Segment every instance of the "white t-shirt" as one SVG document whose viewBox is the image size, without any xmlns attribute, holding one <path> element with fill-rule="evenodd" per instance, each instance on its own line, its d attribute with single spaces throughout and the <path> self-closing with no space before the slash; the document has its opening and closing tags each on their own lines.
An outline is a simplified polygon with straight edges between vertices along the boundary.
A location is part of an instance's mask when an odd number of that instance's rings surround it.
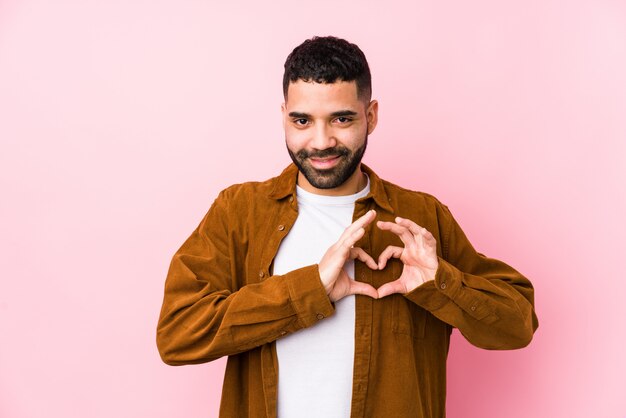
<svg viewBox="0 0 626 418">
<path fill-rule="evenodd" d="M 350 416 L 354 354 L 355 302 L 353 294 L 335 303 L 335 314 L 312 326 L 276 340 L 278 360 L 278 418 L 305 418 L 309 417 L 344 418 Z M 282 241 L 274 261 L 273 274 L 283 274 L 301 267 L 318 263 L 329 247 L 336 242 L 344 231 L 352 222 L 355 201 L 370 192 L 369 178 L 367 186 L 357 194 L 345 196 L 324 196 L 310 193 L 297 186 L 298 217 L 290 232 Z M 344 267 L 350 278 L 354 280 L 354 261 L 349 260 Z"/>
</svg>

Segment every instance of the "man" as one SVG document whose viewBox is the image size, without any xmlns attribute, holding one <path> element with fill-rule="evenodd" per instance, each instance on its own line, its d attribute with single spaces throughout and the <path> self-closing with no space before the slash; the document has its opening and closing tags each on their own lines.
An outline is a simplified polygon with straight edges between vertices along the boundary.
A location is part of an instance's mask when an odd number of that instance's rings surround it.
<svg viewBox="0 0 626 418">
<path fill-rule="evenodd" d="M 378 102 L 371 99 L 371 83 L 368 63 L 358 46 L 334 37 L 314 37 L 294 49 L 285 62 L 283 117 L 287 149 L 294 162 L 277 177 L 265 181 L 234 185 L 222 191 L 196 229 L 175 254 L 166 279 L 164 300 L 157 331 L 157 344 L 164 363 L 175 365 L 201 363 L 228 356 L 220 410 L 221 417 L 445 417 L 446 363 L 451 331 L 455 327 L 475 346 L 491 349 L 515 349 L 528 345 L 537 326 L 532 285 L 523 275 L 504 263 L 476 252 L 446 206 L 427 193 L 410 191 L 383 180 L 361 162 L 369 136 L 377 125 Z"/>
</svg>

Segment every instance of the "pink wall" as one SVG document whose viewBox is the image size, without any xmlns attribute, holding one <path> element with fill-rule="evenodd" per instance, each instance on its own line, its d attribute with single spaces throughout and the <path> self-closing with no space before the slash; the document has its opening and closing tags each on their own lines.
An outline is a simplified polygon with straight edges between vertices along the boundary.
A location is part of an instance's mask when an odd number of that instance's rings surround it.
<svg viewBox="0 0 626 418">
<path fill-rule="evenodd" d="M 472 347 L 456 334 L 449 358 L 449 417 L 626 417 L 626 325 L 624 251 L 626 195 L 626 4 L 618 0 L 442 1 L 357 1 L 306 3 L 287 1 L 217 5 L 199 1 L 79 1 L 5 0 L 0 3 L 0 389 L 0 417 L 211 417 L 217 414 L 224 361 L 176 368 L 161 364 L 154 342 L 163 284 L 171 256 L 198 223 L 219 190 L 231 183 L 274 176 L 287 162 L 280 119 L 282 63 L 294 45 L 315 34 L 335 34 L 357 42 L 368 55 L 374 75 L 374 95 L 380 101 L 380 121 L 364 160 L 389 180 L 436 195 L 449 206 L 480 252 L 508 261 L 535 283 L 540 327 L 530 348 L 508 352 L 489 352 Z"/>
</svg>

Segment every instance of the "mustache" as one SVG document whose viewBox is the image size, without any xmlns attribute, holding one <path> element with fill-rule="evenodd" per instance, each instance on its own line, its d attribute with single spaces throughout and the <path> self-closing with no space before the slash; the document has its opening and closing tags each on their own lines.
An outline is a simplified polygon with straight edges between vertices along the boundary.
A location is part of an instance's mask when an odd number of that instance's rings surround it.
<svg viewBox="0 0 626 418">
<path fill-rule="evenodd" d="M 314 157 L 312 158 L 324 158 L 334 156 L 347 156 L 351 153 L 348 149 L 342 146 L 338 146 L 340 147 L 335 147 L 329 148 L 322 150 L 309 152 L 309 151 L 302 149 L 297 152 L 297 156 L 302 159 Z"/>
</svg>

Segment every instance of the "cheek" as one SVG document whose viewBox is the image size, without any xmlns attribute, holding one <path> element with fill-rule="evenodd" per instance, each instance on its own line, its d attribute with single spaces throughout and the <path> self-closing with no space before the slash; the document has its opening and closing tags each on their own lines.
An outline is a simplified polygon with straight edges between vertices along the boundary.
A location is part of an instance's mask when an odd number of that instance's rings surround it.
<svg viewBox="0 0 626 418">
<path fill-rule="evenodd" d="M 362 126 L 357 126 L 344 129 L 337 129 L 334 134 L 335 138 L 344 145 L 352 148 L 360 145 L 363 141 L 365 137 L 367 130 Z"/>
<path fill-rule="evenodd" d="M 302 149 L 305 145 L 307 141 L 307 137 L 305 132 L 297 129 L 291 128 L 285 128 L 285 138 L 287 146 L 292 150 L 296 151 Z"/>
</svg>

